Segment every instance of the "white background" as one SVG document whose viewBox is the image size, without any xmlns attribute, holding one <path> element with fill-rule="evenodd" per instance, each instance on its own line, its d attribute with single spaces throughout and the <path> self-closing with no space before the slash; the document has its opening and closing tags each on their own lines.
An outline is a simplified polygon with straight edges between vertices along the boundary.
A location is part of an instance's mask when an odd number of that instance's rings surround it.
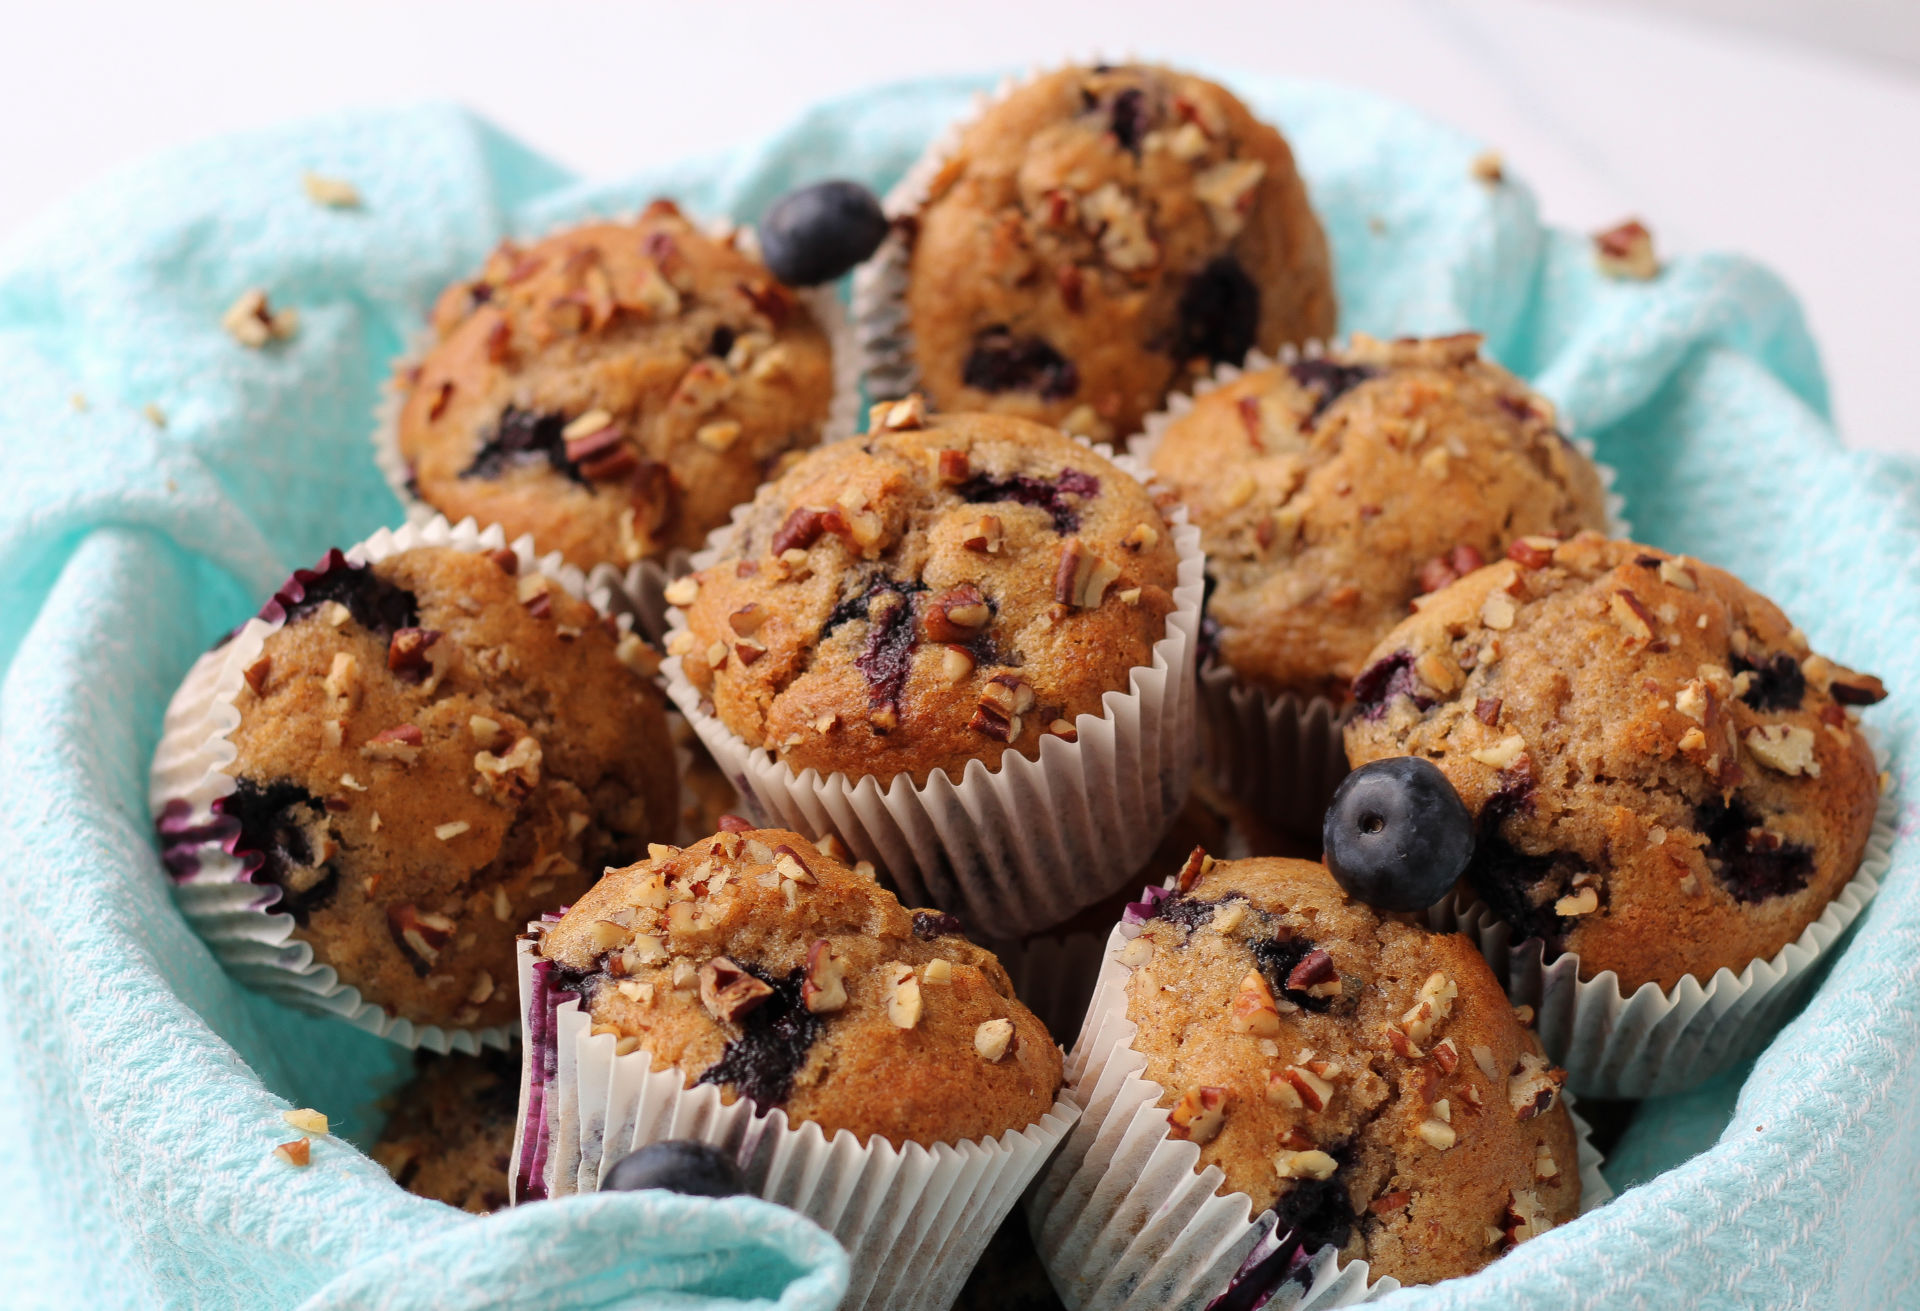
<svg viewBox="0 0 1920 1311">
<path fill-rule="evenodd" d="M 1007 68 L 1075 56 L 1136 54 L 1351 82 L 1396 96 L 1487 139 L 1537 190 L 1549 220 L 1587 230 L 1638 213 L 1665 250 L 1720 248 L 1753 254 L 1780 271 L 1804 298 L 1826 359 L 1842 433 L 1851 444 L 1920 452 L 1910 354 L 1920 288 L 1920 0 L 1682 0 L 1692 19 L 1653 3 L 1546 4 L 1533 0 L 1286 0 L 1205 4 L 1192 0 L 1104 0 L 1099 6 L 978 0 L 963 5 L 833 3 L 512 3 L 140 4 L 96 1 L 2 6 L 5 58 L 0 80 L 0 242 L 42 206 L 123 160 L 187 140 L 346 105 L 458 98 L 587 176 L 607 176 L 760 135 L 811 102 L 917 74 Z"/>
</svg>

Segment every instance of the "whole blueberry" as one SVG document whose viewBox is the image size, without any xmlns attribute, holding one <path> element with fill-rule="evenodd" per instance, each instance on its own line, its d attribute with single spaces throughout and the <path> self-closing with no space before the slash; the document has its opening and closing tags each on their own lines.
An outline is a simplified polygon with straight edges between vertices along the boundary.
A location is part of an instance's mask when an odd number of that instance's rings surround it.
<svg viewBox="0 0 1920 1311">
<path fill-rule="evenodd" d="M 1369 762 L 1350 773 L 1337 789 L 1324 818 L 1323 837 L 1326 864 L 1338 883 L 1351 895 L 1375 907 L 1395 911 L 1422 911 L 1445 896 L 1465 869 L 1474 850 L 1474 823 L 1465 805 L 1442 771 L 1424 758 L 1402 757 Z"/>
<path fill-rule="evenodd" d="M 814 286 L 836 279 L 872 254 L 886 236 L 889 226 L 878 199 L 866 187 L 852 181 L 830 180 L 792 190 L 775 202 L 757 226 L 763 259 L 776 277 L 790 286 Z"/>
<path fill-rule="evenodd" d="M 627 1191 L 647 1189 L 662 1189 L 695 1196 L 724 1197 L 748 1192 L 742 1172 L 729 1152 L 691 1138 L 650 1143 L 617 1161 L 604 1180 L 602 1189 Z"/>
</svg>

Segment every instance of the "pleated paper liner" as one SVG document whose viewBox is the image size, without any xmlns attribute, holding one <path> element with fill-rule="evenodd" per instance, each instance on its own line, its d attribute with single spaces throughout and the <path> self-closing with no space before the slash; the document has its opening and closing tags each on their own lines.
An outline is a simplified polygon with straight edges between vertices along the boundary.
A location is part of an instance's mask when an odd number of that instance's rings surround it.
<svg viewBox="0 0 1920 1311">
<path fill-rule="evenodd" d="M 679 1069 L 652 1070 L 652 1055 L 643 1049 L 616 1056 L 612 1034 L 593 1035 L 577 996 L 554 988 L 532 937 L 521 941 L 520 974 L 526 1042 L 521 1104 L 511 1175 L 516 1201 L 596 1191 L 613 1163 L 646 1143 L 694 1137 L 732 1153 L 755 1193 L 806 1215 L 834 1234 L 851 1257 L 851 1278 L 842 1311 L 941 1311 L 950 1306 L 990 1238 L 1078 1116 L 1077 1108 L 1064 1096 L 1033 1125 L 989 1138 L 952 1144 L 894 1146 L 877 1134 L 864 1146 L 845 1129 L 828 1138 L 814 1122 L 790 1123 L 781 1108 L 758 1114 L 747 1098 L 725 1105 L 715 1085 L 687 1086 Z"/>
<path fill-rule="evenodd" d="M 1162 1086 L 1145 1077 L 1147 1058 L 1130 1047 L 1138 1027 L 1127 1018 L 1126 982 L 1132 970 L 1113 958 L 1121 945 L 1141 932 L 1141 922 L 1116 925 L 1108 941 L 1092 1006 L 1065 1068 L 1068 1088 L 1082 1110 L 1081 1120 L 1028 1197 L 1026 1207 L 1036 1247 L 1069 1311 L 1200 1311 L 1235 1284 L 1245 1306 L 1329 1308 L 1373 1300 L 1401 1286 L 1389 1276 L 1370 1283 L 1366 1261 L 1338 1262 L 1332 1248 L 1288 1256 L 1272 1210 L 1255 1215 L 1248 1194 L 1216 1192 L 1226 1178 L 1216 1165 L 1199 1171 L 1200 1146 L 1170 1136 Z M 1611 1199 L 1586 1124 L 1574 1115 L 1584 1213 Z M 1288 1282 L 1298 1285 L 1297 1301 L 1288 1300 Z"/>
<path fill-rule="evenodd" d="M 859 350 L 848 315 L 833 284 L 812 288 L 792 288 L 829 340 L 834 372 L 833 396 L 820 438 L 821 445 L 854 434 L 859 422 Z M 397 378 L 422 360 L 436 342 L 430 329 L 423 329 L 391 370 L 375 408 L 372 441 L 374 461 L 412 523 L 433 519 L 439 512 L 419 498 L 411 467 L 399 445 L 399 421 L 406 395 Z M 632 615 L 636 631 L 657 645 L 666 633 L 664 590 L 670 582 L 690 571 L 692 553 L 676 547 L 663 556 L 641 559 L 622 568 L 604 562 L 587 571 L 589 586 L 607 588 L 622 597 L 619 609 Z M 754 228 L 721 220 L 701 224 L 707 235 L 723 240 L 733 234 L 739 247 L 758 258 L 759 247 Z M 597 220 L 588 216 L 555 226 L 537 241 Z"/>
<path fill-rule="evenodd" d="M 903 903 L 957 912 L 975 932 L 995 937 L 1018 936 L 1057 924 L 1110 891 L 1112 875 L 1154 848 L 1185 799 L 1194 753 L 1194 666 L 1203 589 L 1203 566 L 1198 533 L 1177 510 L 1169 519 L 1179 559 L 1173 609 L 1147 663 L 1132 669 L 1127 690 L 1106 692 L 1101 715 L 1079 715 L 1076 742 L 1045 736 L 1037 760 L 1009 752 L 995 771 L 970 761 L 959 784 L 937 772 L 922 786 L 903 774 L 891 780 L 792 770 L 764 748 L 752 748 L 710 711 L 673 656 L 662 665 L 669 693 L 746 801 L 756 824 L 791 828 L 814 838 L 835 832 L 859 858 L 872 861 L 896 880 Z M 747 507 L 695 558 L 696 569 L 716 560 Z M 1137 478 L 1140 466 L 1121 455 L 1114 462 Z M 670 612 L 671 631 L 684 630 L 684 615 Z"/>
<path fill-rule="evenodd" d="M 272 884 L 256 884 L 229 847 L 238 825 L 213 811 L 213 802 L 235 791 L 235 780 L 226 771 L 237 755 L 229 736 L 241 722 L 235 703 L 247 669 L 258 659 L 266 639 L 284 625 L 284 618 L 253 618 L 196 662 L 169 704 L 150 773 L 149 796 L 179 907 L 228 972 L 246 984 L 302 1010 L 335 1015 L 403 1046 L 476 1053 L 482 1045 L 505 1048 L 513 1034 L 510 1026 L 464 1029 L 419 1024 L 385 1013 L 316 958 L 312 946 L 294 936 L 294 916 L 272 909 L 281 894 Z M 470 519 L 455 526 L 437 517 L 379 532 L 344 553 L 345 562 L 371 564 L 421 545 L 473 552 L 513 549 L 523 571 L 540 573 L 574 596 L 586 597 L 586 580 L 555 553 L 537 557 L 530 537 L 509 544 L 497 526 L 482 530 Z"/>
<path fill-rule="evenodd" d="M 1568 1071 L 1568 1087 L 1585 1096 L 1614 1099 L 1651 1097 L 1687 1090 L 1757 1054 L 1774 1037 L 1788 1013 L 1802 998 L 1814 966 L 1834 946 L 1872 899 L 1890 866 L 1897 810 L 1891 793 L 1882 793 L 1859 869 L 1811 925 L 1769 959 L 1752 961 L 1737 973 L 1723 967 L 1704 983 L 1690 975 L 1669 991 L 1649 981 L 1627 997 L 1612 970 L 1581 981 L 1579 955 L 1565 952 L 1549 962 L 1540 938 L 1514 942 L 1514 930 L 1477 900 L 1456 892 L 1427 912 L 1431 927 L 1463 933 L 1476 944 L 1515 1003 L 1534 1007 L 1536 1029 L 1549 1058 Z M 1884 770 L 1887 753 L 1874 741 L 1876 760 Z"/>
<path fill-rule="evenodd" d="M 1328 698 L 1277 692 L 1240 681 L 1230 667 L 1208 654 L 1201 662 L 1199 703 L 1205 773 L 1233 798 L 1258 809 L 1270 823 L 1293 832 L 1318 832 L 1327 801 L 1348 770 L 1341 735 L 1345 711 Z M 1220 364 L 1188 392 L 1171 394 L 1166 408 L 1146 417 L 1142 432 L 1129 439 L 1128 452 L 1148 467 L 1168 428 L 1192 411 L 1196 399 L 1252 373 L 1326 355 L 1329 347 L 1312 341 L 1299 348 L 1289 346 L 1271 356 L 1255 349 L 1242 364 Z M 1575 438 L 1574 445 L 1594 463 L 1605 489 L 1608 534 L 1619 539 L 1631 536 L 1623 497 L 1614 491 L 1617 471 L 1596 459 L 1592 441 Z"/>
</svg>

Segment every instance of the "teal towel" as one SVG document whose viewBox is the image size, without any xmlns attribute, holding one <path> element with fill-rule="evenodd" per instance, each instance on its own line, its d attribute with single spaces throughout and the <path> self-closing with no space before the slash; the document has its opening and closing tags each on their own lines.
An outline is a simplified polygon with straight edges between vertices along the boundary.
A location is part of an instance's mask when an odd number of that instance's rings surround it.
<svg viewBox="0 0 1920 1311">
<path fill-rule="evenodd" d="M 673 193 L 695 210 L 751 218 L 788 185 L 836 173 L 888 185 L 982 82 L 944 81 L 881 90 L 822 107 L 759 146 L 609 186 L 586 186 L 464 113 L 442 108 L 345 115 L 190 147 L 121 173 L 52 212 L 0 254 L 0 902 L 12 939 L 0 959 L 0 1255 L 9 1306 L 832 1307 L 845 1276 L 843 1255 L 812 1224 L 763 1203 L 636 1195 L 575 1198 L 479 1219 L 406 1195 L 344 1140 L 320 1139 L 304 1172 L 270 1158 L 288 1105 L 321 1107 L 362 1145 L 379 1131 L 373 1100 L 402 1074 L 405 1054 L 341 1023 L 286 1012 L 228 980 L 173 910 L 149 831 L 143 780 L 166 698 L 193 658 L 293 569 L 400 516 L 367 453 L 378 382 L 443 283 L 473 269 L 496 240 Z M 1523 186 L 1488 187 L 1468 175 L 1478 144 L 1383 100 L 1326 87 L 1239 76 L 1231 81 L 1291 134 L 1336 251 L 1345 332 L 1486 331 L 1493 355 L 1536 380 L 1616 468 L 1641 537 L 1731 567 L 1786 606 L 1823 652 L 1883 675 L 1896 696 L 1871 714 L 1895 752 L 1903 832 L 1891 877 L 1817 994 L 1746 1078 L 1646 1106 L 1619 1152 L 1622 1181 L 1647 1180 L 1601 1211 L 1528 1244 L 1475 1279 L 1395 1295 L 1397 1306 L 1890 1306 L 1915 1302 L 1920 1165 L 1920 910 L 1908 752 L 1920 670 L 1920 489 L 1911 466 L 1842 449 L 1830 428 L 1818 358 L 1794 301 L 1773 276 L 1737 257 L 1681 257 L 1647 285 L 1598 278 L 1583 237 L 1543 229 Z M 254 284 L 303 316 L 298 337 L 256 353 L 237 346 L 218 325 L 227 304 Z M 366 198 L 359 210 L 323 210 L 301 193 L 305 169 L 350 179 Z"/>
</svg>

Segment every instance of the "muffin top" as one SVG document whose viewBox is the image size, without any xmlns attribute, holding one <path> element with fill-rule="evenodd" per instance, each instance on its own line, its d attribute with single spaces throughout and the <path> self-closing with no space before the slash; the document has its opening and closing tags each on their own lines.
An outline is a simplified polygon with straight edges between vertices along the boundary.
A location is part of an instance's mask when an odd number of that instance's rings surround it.
<svg viewBox="0 0 1920 1311">
<path fill-rule="evenodd" d="M 1606 526 L 1603 485 L 1593 464 L 1556 431 L 1551 404 L 1480 354 L 1478 334 L 1383 343 L 1357 334 L 1350 349 L 1258 370 L 1205 394 L 1167 428 L 1151 460 L 1157 483 L 1167 485 L 1201 528 L 1214 588 L 1207 604 L 1219 655 L 1241 679 L 1273 690 L 1342 700 L 1375 643 L 1407 614 L 1409 601 L 1501 555 L 1510 540 L 1531 534 L 1565 536 Z"/>
<path fill-rule="evenodd" d="M 783 453 L 818 441 L 833 395 L 830 341 L 797 296 L 731 240 L 705 236 L 669 202 L 656 201 L 633 223 L 590 223 L 523 248 L 506 242 L 489 258 L 479 277 L 447 288 L 432 314 L 435 342 L 407 377 L 397 436 L 419 497 L 455 521 L 467 516 L 504 526 L 510 538 L 530 532 L 543 550 L 558 549 L 577 567 L 620 566 L 697 545 L 766 477 Z"/>
<path fill-rule="evenodd" d="M 475 1213 L 490 1213 L 509 1205 L 508 1178 L 516 1125 L 520 1077 L 518 1053 L 488 1049 L 477 1055 L 416 1052 L 416 1074 L 393 1098 L 393 1110 L 371 1154 L 407 1192 Z"/>
<path fill-rule="evenodd" d="M 1172 1135 L 1200 1145 L 1199 1167 L 1216 1166 L 1226 1175 L 1219 1191 L 1250 1195 L 1255 1215 L 1271 1207 L 1308 1254 L 1327 1243 L 1404 1283 L 1430 1282 L 1477 1270 L 1512 1245 L 1577 1215 L 1581 1188 L 1574 1130 L 1558 1094 L 1562 1072 L 1548 1065 L 1478 952 L 1462 936 L 1437 934 L 1349 899 L 1320 864 L 1274 857 L 1215 863 L 1196 850 L 1180 874 L 1181 891 L 1156 896 L 1138 937 L 1120 947 L 1118 960 L 1134 967 L 1127 981 L 1128 1016 L 1139 1028 L 1130 1046 L 1148 1058 L 1145 1076 L 1164 1088 Z"/>
<path fill-rule="evenodd" d="M 1224 88 L 1197 77 L 1153 65 L 1068 68 L 1029 82 L 986 110 L 963 134 L 913 221 L 906 309 L 924 388 L 943 408 L 995 410 L 1049 420 L 1102 440 L 1129 434 L 1175 389 L 1221 361 L 1239 362 L 1254 345 L 1267 350 L 1333 333 L 1336 313 L 1327 246 L 1286 142 Z"/>
<path fill-rule="evenodd" d="M 1423 755 L 1445 772 L 1478 822 L 1476 850 L 1463 879 L 1497 914 L 1554 951 L 1577 951 L 1583 978 L 1613 969 L 1626 993 L 1649 981 L 1669 989 L 1689 973 L 1704 982 L 1720 967 L 1738 971 L 1796 938 L 1856 871 L 1877 805 L 1876 766 L 1852 708 L 1882 699 L 1881 684 L 1812 653 L 1804 636 L 1775 605 L 1720 569 L 1644 546 L 1584 534 L 1566 543 L 1524 537 L 1500 560 L 1436 592 L 1378 645 L 1357 681 L 1346 743 L 1352 764 L 1398 755 Z"/>
<path fill-rule="evenodd" d="M 669 647 L 682 655 L 682 670 L 730 730 L 800 770 L 923 781 L 939 769 L 957 779 L 972 759 L 994 768 L 1007 750 L 1036 757 L 1043 735 L 1075 736 L 1075 716 L 1103 713 L 1102 694 L 1129 689 L 1131 669 L 1149 662 L 1172 606 L 1178 561 L 1170 529 L 1140 484 L 1104 457 L 1053 428 L 1011 416 L 978 414 L 928 417 L 918 396 L 877 407 L 869 435 L 816 450 L 759 493 L 718 560 L 668 593 L 685 608 L 686 629 Z"/>
<path fill-rule="evenodd" d="M 537 572 L 520 573 L 517 555 L 421 546 L 362 567 L 333 552 L 316 572 L 298 574 L 265 613 L 286 615 L 237 693 L 235 790 L 215 807 L 239 828 L 232 850 L 250 865 L 252 881 L 281 889 L 273 909 L 293 915 L 296 935 L 368 1001 L 416 1023 L 470 1027 L 512 1023 L 515 938 L 519 925 L 583 893 L 604 865 L 630 860 L 677 821 L 677 787 L 661 697 L 645 676 L 637 638 L 616 639 L 592 608 Z"/>
<path fill-rule="evenodd" d="M 678 1068 L 691 1086 L 714 1083 L 727 1103 L 744 1096 L 762 1110 L 782 1106 L 792 1122 L 813 1121 L 829 1138 L 844 1128 L 863 1142 L 876 1133 L 895 1145 L 967 1142 L 1027 1127 L 1050 1109 L 1061 1083 L 1062 1056 L 1044 1027 L 1018 1000 L 996 957 L 960 936 L 957 920 L 937 912 L 906 910 L 878 884 L 789 830 L 724 831 L 685 848 L 655 847 L 647 860 L 609 873 L 543 936 L 542 955 L 558 967 L 557 985 L 580 994 L 596 1031 L 617 1035 L 616 1052 L 646 1051 L 655 1070 Z"/>
</svg>

